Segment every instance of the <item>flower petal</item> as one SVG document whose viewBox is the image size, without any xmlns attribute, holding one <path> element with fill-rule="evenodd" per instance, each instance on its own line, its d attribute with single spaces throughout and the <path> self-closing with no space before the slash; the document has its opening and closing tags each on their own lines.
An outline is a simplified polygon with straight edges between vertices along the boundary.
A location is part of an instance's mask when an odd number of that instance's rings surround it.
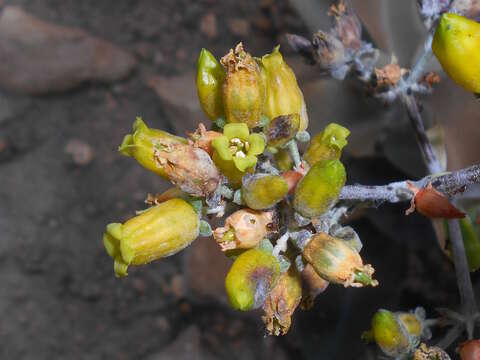
<svg viewBox="0 0 480 360">
<path fill-rule="evenodd" d="M 224 127 L 224 135 L 230 140 L 234 138 L 238 138 L 244 141 L 248 139 L 249 134 L 249 130 L 247 124 L 243 123 L 229 123 L 231 124 L 226 124 Z"/>
<path fill-rule="evenodd" d="M 221 159 L 227 161 L 232 160 L 232 155 L 229 149 L 229 141 L 227 137 L 223 135 L 212 140 L 212 146 L 215 150 Z"/>
<path fill-rule="evenodd" d="M 249 168 L 255 166 L 257 162 L 257 158 L 252 155 L 248 155 L 244 157 L 239 157 L 237 156 L 233 157 L 233 161 L 237 169 L 241 171 L 242 172 L 246 171 Z"/>
<path fill-rule="evenodd" d="M 263 135 L 256 133 L 254 133 L 249 135 L 248 140 L 250 147 L 247 153 L 249 155 L 257 155 L 262 154 L 265 148 L 265 139 Z"/>
</svg>

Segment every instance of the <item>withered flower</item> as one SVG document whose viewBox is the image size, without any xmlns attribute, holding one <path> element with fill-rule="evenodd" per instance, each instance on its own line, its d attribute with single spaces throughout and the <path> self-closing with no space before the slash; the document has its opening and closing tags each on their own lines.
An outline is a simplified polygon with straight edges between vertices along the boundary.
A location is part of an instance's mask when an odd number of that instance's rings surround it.
<svg viewBox="0 0 480 360">
<path fill-rule="evenodd" d="M 160 140 L 157 145 L 154 151 L 154 158 L 158 167 L 164 170 L 170 181 L 188 194 L 195 196 L 206 196 L 212 194 L 220 184 L 221 180 L 221 176 L 207 152 L 199 148 L 189 145 L 179 143 L 175 144 L 164 142 Z"/>
<path fill-rule="evenodd" d="M 301 310 L 308 310 L 312 308 L 316 297 L 327 289 L 329 282 L 320 277 L 316 272 L 311 264 L 306 264 L 301 274 L 302 282 L 302 295 Z"/>
<path fill-rule="evenodd" d="M 215 131 L 207 130 L 204 124 L 200 123 L 198 127 L 194 133 L 188 133 L 189 139 L 194 146 L 200 148 L 205 151 L 211 156 L 213 155 L 213 150 L 212 141 L 216 138 L 222 136 L 222 133 Z"/>
<path fill-rule="evenodd" d="M 271 231 L 274 220 L 274 212 L 272 211 L 261 212 L 248 209 L 243 209 L 237 211 L 228 217 L 225 221 L 224 227 L 220 227 L 214 230 L 213 235 L 215 239 L 220 246 L 222 251 L 237 249 L 247 249 L 256 246 Z"/>
<path fill-rule="evenodd" d="M 276 285 L 269 294 L 265 302 L 263 307 L 265 314 L 262 318 L 265 324 L 267 334 L 277 336 L 286 334 L 290 328 L 292 315 L 299 304 L 302 296 L 302 290 L 301 279 L 299 274 L 295 267 L 291 266 L 289 270 L 281 275 Z"/>
</svg>

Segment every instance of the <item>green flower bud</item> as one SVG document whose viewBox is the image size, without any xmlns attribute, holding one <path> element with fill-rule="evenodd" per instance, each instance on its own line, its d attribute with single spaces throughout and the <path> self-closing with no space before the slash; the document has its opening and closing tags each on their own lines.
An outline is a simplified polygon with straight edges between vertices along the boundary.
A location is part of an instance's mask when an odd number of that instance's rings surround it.
<svg viewBox="0 0 480 360">
<path fill-rule="evenodd" d="M 176 144 L 181 143 L 185 144 L 187 141 L 180 137 L 175 136 L 161 130 L 148 128 L 140 116 L 137 118 L 133 125 L 133 134 L 126 135 L 118 149 L 121 154 L 134 158 L 145 168 L 167 179 L 168 177 L 164 169 L 158 166 L 154 158 L 154 151 L 160 142 L 167 144 Z"/>
<path fill-rule="evenodd" d="M 316 233 L 303 249 L 303 256 L 306 261 L 311 264 L 317 273 L 324 279 L 332 283 L 341 284 L 347 287 L 377 286 L 378 282 L 370 277 L 374 271 L 373 267 L 370 264 L 364 265 L 359 253 L 345 241 L 331 236 L 325 233 Z"/>
<path fill-rule="evenodd" d="M 256 249 L 251 249 L 239 255 L 233 264 L 225 280 L 226 291 L 231 305 L 234 309 L 244 311 L 250 310 L 262 306 L 270 291 L 275 287 L 280 275 L 280 271 L 278 263 L 274 256 L 266 252 Z"/>
<path fill-rule="evenodd" d="M 265 324 L 267 334 L 276 336 L 281 335 L 285 335 L 288 331 L 291 325 L 292 316 L 295 310 L 300 303 L 302 296 L 302 285 L 300 275 L 294 266 L 291 266 L 288 271 L 282 273 L 276 285 L 267 297 L 263 307 L 266 315 L 262 318 Z"/>
<path fill-rule="evenodd" d="M 242 195 L 245 203 L 250 209 L 260 210 L 267 209 L 279 202 L 287 195 L 288 189 L 288 183 L 282 176 L 278 175 L 257 174 L 244 181 L 242 188 Z"/>
<path fill-rule="evenodd" d="M 260 125 L 262 115 L 265 101 L 265 89 L 260 72 L 260 69 L 257 63 L 250 54 L 244 51 L 242 43 L 240 43 L 236 46 L 235 51 L 232 50 L 220 60 L 227 70 L 226 79 L 223 86 L 223 102 L 228 123 L 246 123 L 250 129 Z"/>
<path fill-rule="evenodd" d="M 298 184 L 295 191 L 294 203 L 294 207 L 303 217 L 314 218 L 326 212 L 329 208 L 337 199 L 346 180 L 346 173 L 342 163 L 338 160 L 332 160 L 327 162 L 319 162 L 312 166 L 311 168 Z"/>
<path fill-rule="evenodd" d="M 224 68 L 221 65 L 215 58 L 212 53 L 205 49 L 202 49 L 199 56 L 197 67 L 197 75 L 196 82 L 199 101 L 208 118 L 213 121 L 225 114 L 223 105 L 222 94 L 222 88 L 226 75 Z"/>
<path fill-rule="evenodd" d="M 261 70 L 266 89 L 266 99 L 264 113 L 268 118 L 273 119 L 279 116 L 294 114 L 298 114 L 300 119 L 299 130 L 302 131 L 308 127 L 308 118 L 305 101 L 302 93 L 299 87 L 294 73 L 285 61 L 277 45 L 272 53 L 266 55 L 261 58 Z"/>
<path fill-rule="evenodd" d="M 114 269 L 117 276 L 126 276 L 128 266 L 146 264 L 152 261 L 175 254 L 183 249 L 196 239 L 199 234 L 199 217 L 192 207 L 186 201 L 177 198 L 169 200 L 148 209 L 123 224 L 113 223 L 108 225 L 103 237 L 103 243 L 108 254 L 115 260 Z"/>
<path fill-rule="evenodd" d="M 382 351 L 387 355 L 394 357 L 405 354 L 410 350 L 410 340 L 407 332 L 405 328 L 395 315 L 395 314 L 387 310 L 382 309 L 376 312 L 372 320 L 372 332 L 375 341 Z"/>
<path fill-rule="evenodd" d="M 291 114 L 289 115 L 285 115 L 279 116 L 275 118 L 270 122 L 266 128 L 265 132 L 267 137 L 267 141 L 270 146 L 277 147 L 283 146 L 287 144 L 290 140 L 294 138 L 298 131 L 300 123 L 300 116 L 297 114 Z"/>
<path fill-rule="evenodd" d="M 350 134 L 349 130 L 335 123 L 331 123 L 325 127 L 325 129 L 314 137 L 304 155 L 304 159 L 311 165 L 321 161 L 336 160 L 340 158 L 342 149 L 348 143 L 346 139 Z"/>
</svg>

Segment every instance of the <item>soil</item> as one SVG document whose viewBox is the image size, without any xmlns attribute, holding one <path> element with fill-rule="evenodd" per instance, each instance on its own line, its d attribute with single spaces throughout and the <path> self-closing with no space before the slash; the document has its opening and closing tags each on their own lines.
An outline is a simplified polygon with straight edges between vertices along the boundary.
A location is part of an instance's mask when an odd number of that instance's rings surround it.
<svg viewBox="0 0 480 360">
<path fill-rule="evenodd" d="M 230 311 L 223 298 L 199 294 L 190 284 L 196 281 L 186 276 L 191 250 L 144 267 L 133 268 L 126 279 L 114 278 L 111 260 L 106 254 L 100 239 L 106 224 L 125 220 L 144 207 L 145 195 L 166 190 L 167 184 L 115 151 L 137 115 L 142 115 L 150 126 L 178 133 L 190 130 L 190 120 L 172 115 L 171 105 L 148 82 L 155 77 L 179 77 L 194 70 L 199 51 L 203 46 L 219 56 L 241 39 L 248 40 L 248 49 L 257 54 L 268 52 L 288 32 L 309 34 L 286 0 L 274 1 L 98 0 L 0 0 L 0 6 L 19 5 L 30 14 L 58 25 L 80 28 L 111 42 L 136 56 L 138 63 L 135 71 L 125 80 L 107 84 L 85 84 L 66 92 L 36 96 L 0 91 L 0 359 L 289 359 L 359 359 L 374 351 L 361 342 L 360 333 L 368 328 L 372 314 L 379 308 L 398 310 L 424 306 L 431 317 L 438 306 L 455 308 L 458 301 L 453 267 L 438 249 L 430 223 L 416 214 L 406 218 L 401 215 L 407 205 L 383 206 L 382 211 L 368 210 L 351 221 L 365 244 L 364 258 L 375 266 L 381 286 L 374 289 L 348 289 L 332 286 L 318 298 L 312 311 L 296 313 L 290 334 L 281 338 L 264 338 L 260 313 L 246 314 Z M 375 184 L 406 178 L 405 174 L 381 157 L 358 159 L 346 157 L 350 182 Z"/>
</svg>

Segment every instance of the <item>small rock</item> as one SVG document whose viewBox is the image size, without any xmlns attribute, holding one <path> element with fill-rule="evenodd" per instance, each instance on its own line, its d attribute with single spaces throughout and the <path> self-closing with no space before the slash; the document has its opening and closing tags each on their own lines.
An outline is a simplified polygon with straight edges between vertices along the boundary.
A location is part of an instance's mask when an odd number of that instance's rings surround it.
<svg viewBox="0 0 480 360">
<path fill-rule="evenodd" d="M 239 18 L 233 18 L 235 19 L 231 19 L 229 23 L 229 27 L 233 34 L 239 36 L 246 36 L 248 35 L 250 30 L 250 26 L 247 20 Z"/>
<path fill-rule="evenodd" d="M 72 158 L 73 162 L 77 165 L 84 166 L 89 164 L 92 160 L 94 156 L 94 152 L 92 148 L 87 144 L 81 141 L 76 139 L 71 139 L 67 144 L 65 148 L 65 153 L 69 154 Z"/>
<path fill-rule="evenodd" d="M 217 35 L 217 26 L 216 17 L 215 13 L 211 12 L 210 12 L 205 15 L 204 15 L 200 21 L 200 28 L 201 32 L 207 36 L 207 37 L 212 39 L 216 37 Z"/>
<path fill-rule="evenodd" d="M 87 81 L 100 82 L 112 82 L 125 77 L 136 65 L 136 59 L 127 52 L 104 40 L 91 36 L 86 32 L 80 29 L 60 26 L 44 21 L 25 12 L 22 8 L 15 6 L 5 6 L 0 16 L 0 87 L 10 91 L 25 94 L 42 94 L 69 90 Z"/>
</svg>

